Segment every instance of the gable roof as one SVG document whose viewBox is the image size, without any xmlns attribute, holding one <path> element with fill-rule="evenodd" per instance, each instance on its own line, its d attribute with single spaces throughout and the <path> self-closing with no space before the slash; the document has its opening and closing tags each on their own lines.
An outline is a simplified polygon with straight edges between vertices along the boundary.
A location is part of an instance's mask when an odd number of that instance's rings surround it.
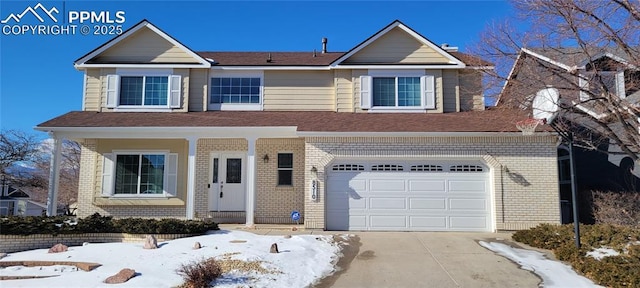
<svg viewBox="0 0 640 288">
<path fill-rule="evenodd" d="M 170 43 L 174 45 L 192 57 L 193 57 L 196 64 L 191 64 L 191 66 L 195 65 L 204 68 L 208 68 L 212 65 L 208 61 L 174 38 L 157 27 L 145 19 L 144 19 L 119 35 L 110 40 L 74 61 L 74 66 L 77 68 L 81 68 L 101 65 L 97 64 L 88 63 L 89 61 L 115 45 L 139 31 L 140 29 L 147 28 L 149 29 Z"/>
<path fill-rule="evenodd" d="M 435 44 L 414 30 L 410 28 L 400 21 L 396 20 L 391 23 L 370 37 L 354 47 L 332 63 L 332 66 L 337 66 L 352 56 L 380 38 L 395 28 L 398 28 L 404 31 L 421 43 L 429 47 L 450 61 L 447 64 L 462 68 L 466 65 L 459 59 L 455 57 L 439 46 Z"/>
<path fill-rule="evenodd" d="M 586 51 L 582 48 L 566 47 L 562 47 L 560 48 L 522 48 L 521 52 L 538 58 L 547 62 L 558 66 L 570 71 L 573 69 L 584 69 L 586 64 L 591 61 L 606 57 L 627 65 L 632 65 L 632 58 L 622 49 L 615 47 L 589 47 Z"/>
</svg>

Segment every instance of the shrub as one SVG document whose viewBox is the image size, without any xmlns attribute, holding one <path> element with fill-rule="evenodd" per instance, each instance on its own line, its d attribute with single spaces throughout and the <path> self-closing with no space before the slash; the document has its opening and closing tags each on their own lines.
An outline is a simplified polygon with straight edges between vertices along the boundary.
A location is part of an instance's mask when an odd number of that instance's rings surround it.
<svg viewBox="0 0 640 288">
<path fill-rule="evenodd" d="M 188 264 L 183 264 L 177 271 L 178 274 L 184 278 L 185 284 L 184 286 L 191 288 L 199 288 L 210 287 L 210 283 L 216 279 L 221 275 L 221 268 L 217 261 L 213 257 L 199 262 L 192 262 Z"/>
<path fill-rule="evenodd" d="M 640 227 L 640 193 L 632 192 L 615 192 L 593 191 L 593 213 L 596 223 L 602 224 L 625 225 L 635 227 Z"/>
<path fill-rule="evenodd" d="M 218 230 L 217 224 L 212 222 L 187 220 L 169 219 L 158 220 L 152 219 L 132 218 L 114 219 L 110 216 L 103 216 L 96 213 L 88 217 L 80 219 L 76 219 L 72 217 L 64 216 L 46 217 L 42 216 L 12 217 L 0 218 L 0 234 L 11 235 L 50 234 L 52 235 L 63 234 L 98 233 L 119 233 L 142 234 L 199 234 L 204 233 L 210 230 Z"/>
<path fill-rule="evenodd" d="M 640 245 L 635 245 L 640 237 L 640 229 L 622 226 L 601 224 L 593 225 L 581 225 L 581 240 L 582 246 L 579 250 L 575 247 L 572 224 L 562 225 L 543 224 L 528 230 L 517 231 L 513 236 L 514 240 L 527 244 L 534 247 L 553 250 L 554 254 L 559 260 L 569 262 L 575 270 L 591 279 L 598 284 L 610 287 L 640 287 Z M 608 247 L 621 252 L 628 251 L 618 256 L 610 256 L 599 260 L 586 256 L 586 253 L 600 247 Z"/>
</svg>

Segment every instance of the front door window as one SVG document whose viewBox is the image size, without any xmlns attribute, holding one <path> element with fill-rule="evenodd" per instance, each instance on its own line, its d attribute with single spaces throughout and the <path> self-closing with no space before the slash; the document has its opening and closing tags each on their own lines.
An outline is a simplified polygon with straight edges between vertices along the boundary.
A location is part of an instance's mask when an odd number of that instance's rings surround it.
<svg viewBox="0 0 640 288">
<path fill-rule="evenodd" d="M 228 158 L 227 160 L 226 175 L 226 184 L 241 183 L 242 181 L 242 159 L 236 158 Z"/>
</svg>

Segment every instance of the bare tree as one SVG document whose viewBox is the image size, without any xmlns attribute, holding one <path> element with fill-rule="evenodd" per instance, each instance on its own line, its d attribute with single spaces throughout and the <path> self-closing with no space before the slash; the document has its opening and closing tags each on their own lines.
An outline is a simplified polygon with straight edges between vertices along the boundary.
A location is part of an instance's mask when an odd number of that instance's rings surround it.
<svg viewBox="0 0 640 288">
<path fill-rule="evenodd" d="M 555 121 L 556 126 L 561 130 L 574 132 L 575 143 L 585 148 L 610 153 L 620 153 L 636 161 L 640 152 L 640 139 L 638 123 L 640 98 L 640 0 L 626 0 L 596 1 L 590 0 L 512 0 L 516 14 L 513 18 L 492 25 L 482 34 L 479 43 L 471 50 L 475 54 L 495 64 L 496 70 L 484 70 L 491 95 L 499 108 L 531 109 L 533 99 L 538 91 L 551 86 L 557 89 L 560 95 L 558 117 Z M 620 148 L 615 152 L 606 149 L 610 143 Z"/>
<path fill-rule="evenodd" d="M 78 185 L 80 168 L 81 152 L 81 146 L 77 142 L 65 139 L 62 143 L 61 148 L 61 157 L 59 175 L 58 198 L 59 206 L 63 206 L 66 211 L 70 212 L 70 205 L 76 201 L 78 192 Z M 34 175 L 35 183 L 43 182 L 48 184 L 44 187 L 48 187 L 50 166 L 51 145 L 46 144 L 41 146 L 41 152 L 35 163 L 37 171 Z M 46 202 L 47 194 L 47 189 L 34 189 L 34 195 L 40 202 Z M 32 187 L 37 188 L 34 184 Z"/>
<path fill-rule="evenodd" d="M 21 131 L 13 130 L 0 131 L 0 171 L 7 181 L 18 186 L 29 185 L 33 185 L 43 187 L 44 183 L 38 183 L 29 172 L 18 169 L 16 165 L 23 164 L 27 166 L 31 165 L 38 156 L 39 152 L 40 143 L 33 135 L 29 135 Z"/>
</svg>

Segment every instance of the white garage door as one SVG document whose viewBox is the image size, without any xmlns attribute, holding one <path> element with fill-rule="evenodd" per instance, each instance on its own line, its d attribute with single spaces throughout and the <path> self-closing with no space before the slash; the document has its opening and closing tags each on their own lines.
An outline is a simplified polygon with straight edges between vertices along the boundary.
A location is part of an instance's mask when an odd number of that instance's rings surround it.
<svg viewBox="0 0 640 288">
<path fill-rule="evenodd" d="M 370 230 L 393 231 L 491 231 L 491 225 L 488 169 L 481 164 L 455 163 L 423 163 L 413 162 L 391 163 L 387 161 L 373 162 L 352 162 L 334 164 L 328 168 L 326 221 L 328 230 Z"/>
</svg>

